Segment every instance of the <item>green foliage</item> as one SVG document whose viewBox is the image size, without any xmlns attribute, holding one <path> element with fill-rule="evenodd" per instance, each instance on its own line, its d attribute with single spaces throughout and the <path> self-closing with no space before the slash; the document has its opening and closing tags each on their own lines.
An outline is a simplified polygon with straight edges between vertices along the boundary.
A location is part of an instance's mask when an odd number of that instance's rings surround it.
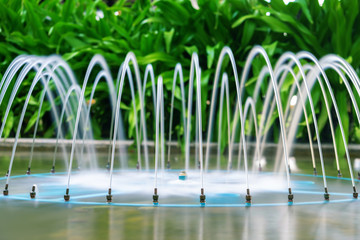
<svg viewBox="0 0 360 240">
<path fill-rule="evenodd" d="M 334 53 L 352 61 L 352 65 L 358 72 L 360 63 L 360 44 L 359 7 L 358 0 L 336 1 L 325 1 L 322 7 L 312 0 L 299 0 L 285 5 L 282 0 L 263 1 L 249 0 L 198 0 L 200 10 L 195 10 L 189 1 L 178 0 L 174 1 L 130 1 L 120 0 L 110 7 L 102 1 L 76 0 L 63 2 L 58 0 L 40 1 L 33 0 L 29 1 L 11 0 L 0 2 L 0 73 L 4 73 L 6 68 L 17 55 L 25 53 L 39 55 L 60 54 L 69 63 L 76 74 L 78 80 L 82 80 L 91 57 L 96 54 L 103 54 L 115 76 L 128 51 L 133 51 L 136 55 L 142 71 L 148 63 L 153 64 L 156 75 L 163 74 L 165 87 L 165 103 L 171 97 L 170 92 L 173 70 L 176 63 L 180 62 L 184 69 L 185 81 L 188 80 L 191 52 L 198 51 L 202 72 L 202 110 L 204 131 L 207 117 L 206 102 L 210 98 L 215 64 L 221 50 L 224 46 L 229 46 L 234 52 L 240 72 L 249 50 L 255 45 L 262 45 L 269 54 L 270 60 L 274 63 L 278 56 L 286 51 L 294 51 L 307 50 L 320 57 L 328 53 Z M 94 133 L 97 138 L 108 137 L 109 109 L 102 107 L 108 105 L 107 90 L 100 88 L 95 95 L 96 102 L 92 109 Z M 126 119 L 124 129 L 129 129 L 128 136 L 135 136 L 135 129 L 130 92 L 124 92 L 121 108 Z M 12 108 L 10 115 L 11 123 L 6 123 L 5 136 L 11 135 L 13 125 L 17 123 L 23 102 L 18 100 Z M 255 86 L 256 76 L 264 63 L 261 59 L 254 59 L 251 78 L 246 85 L 246 95 L 251 95 Z M 29 107 L 22 136 L 31 135 L 37 109 L 35 104 Z M 345 129 L 357 135 L 352 139 L 360 139 L 359 131 L 352 123 L 351 112 L 340 110 Z M 317 112 L 320 129 L 326 129 L 328 122 L 326 112 L 322 109 Z M 184 135 L 180 116 L 176 117 L 174 127 L 178 140 Z M 175 114 L 181 114 L 180 91 L 176 88 Z M 50 129 L 54 129 L 53 124 L 46 127 L 40 126 L 39 131 L 44 136 L 51 136 Z M 152 104 L 146 104 L 148 124 L 154 117 Z M 49 118 L 50 107 L 45 104 L 40 115 L 44 118 Z M 287 91 L 291 80 L 281 89 L 283 101 L 287 98 Z M 146 84 L 146 98 L 151 99 L 151 84 Z M 36 90 L 33 97 L 36 104 L 39 100 L 41 90 Z M 323 105 L 323 99 L 319 96 L 314 100 L 314 105 Z M 223 126 L 222 139 L 227 139 L 227 128 Z M 0 108 L 3 117 L 8 96 Z M 341 86 L 338 79 L 331 79 L 333 85 Z M 266 91 L 267 85 L 267 81 L 261 86 L 262 94 Z M 342 108 L 348 105 L 347 101 L 339 100 Z M 149 124 L 149 138 L 153 133 L 153 126 Z M 276 122 L 277 114 L 271 116 L 271 122 Z M 139 112 L 139 96 L 136 96 L 136 105 Z M 165 106 L 165 116 L 169 115 L 169 107 Z M 306 131 L 305 126 L 300 126 L 299 132 Z M 24 88 L 29 85 L 31 77 L 29 77 Z M 234 99 L 234 90 L 230 98 Z M 103 16 L 98 13 L 101 9 Z M 229 76 L 231 82 L 233 77 Z"/>
</svg>

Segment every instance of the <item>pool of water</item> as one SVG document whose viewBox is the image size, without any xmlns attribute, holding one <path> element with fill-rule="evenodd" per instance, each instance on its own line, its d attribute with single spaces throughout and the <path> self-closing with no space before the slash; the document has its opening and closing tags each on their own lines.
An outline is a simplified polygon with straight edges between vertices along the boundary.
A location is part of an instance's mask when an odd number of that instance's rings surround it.
<svg viewBox="0 0 360 240">
<path fill-rule="evenodd" d="M 360 233 L 360 205 L 358 201 L 339 203 L 330 203 L 318 205 L 232 208 L 174 208 L 140 207 L 98 206 L 89 206 L 55 203 L 41 203 L 26 201 L 18 201 L 2 199 L 1 204 L 0 225 L 1 239 L 355 239 Z"/>
<path fill-rule="evenodd" d="M 268 171 L 250 175 L 249 180 L 253 200 L 251 206 L 245 205 L 245 182 L 243 172 L 209 171 L 205 176 L 205 191 L 207 202 L 205 207 L 200 207 L 199 201 L 200 189 L 200 179 L 195 170 L 188 173 L 188 178 L 185 182 L 178 179 L 180 171 L 174 157 L 174 169 L 159 175 L 159 205 L 155 207 L 151 204 L 154 184 L 154 171 L 140 173 L 134 170 L 116 171 L 113 181 L 114 194 L 113 203 L 108 204 L 105 199 L 108 182 L 108 174 L 105 169 L 91 174 L 82 170 L 72 175 L 70 189 L 71 199 L 68 203 L 63 200 L 66 186 L 66 175 L 60 172 L 65 169 L 59 161 L 58 173 L 54 176 L 48 173 L 51 167 L 51 157 L 43 153 L 36 154 L 31 176 L 25 176 L 28 158 L 26 154 L 19 154 L 15 162 L 8 197 L 0 196 L 0 239 L 222 239 L 355 239 L 360 233 L 359 219 L 360 201 L 352 198 L 352 186 L 344 169 L 344 178 L 338 180 L 332 161 L 327 161 L 327 171 L 331 176 L 327 179 L 330 195 L 330 201 L 324 201 L 322 176 L 312 176 L 311 160 L 304 158 L 297 158 L 297 171 L 292 172 L 291 181 L 295 198 L 292 206 L 287 203 L 287 184 L 285 176 L 280 176 Z M 35 200 L 30 199 L 29 193 L 33 184 L 37 184 L 38 192 Z M 0 162 L 1 170 L 6 171 L 8 164 L 8 157 L 3 157 Z M 4 176 L 0 181 L 2 187 L 5 182 Z M 272 169 L 269 162 L 265 170 Z M 130 161 L 129 166 L 136 165 Z M 130 160 L 135 158 L 130 154 Z"/>
</svg>

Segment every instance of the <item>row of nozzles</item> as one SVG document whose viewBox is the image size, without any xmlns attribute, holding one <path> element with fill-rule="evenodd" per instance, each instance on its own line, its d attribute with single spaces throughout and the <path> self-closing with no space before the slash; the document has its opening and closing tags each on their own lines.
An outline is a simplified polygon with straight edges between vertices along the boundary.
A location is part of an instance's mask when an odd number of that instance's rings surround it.
<svg viewBox="0 0 360 240">
<path fill-rule="evenodd" d="M 282 168 L 286 173 L 289 193 L 288 200 L 293 200 L 289 168 L 289 155 L 296 135 L 298 124 L 304 115 L 306 124 L 314 173 L 317 173 L 313 142 L 316 139 L 324 185 L 325 199 L 329 198 L 320 136 L 315 108 L 311 93 L 314 85 L 320 88 L 327 114 L 333 142 L 338 173 L 341 174 L 337 150 L 332 112 L 333 107 L 345 148 L 346 157 L 352 184 L 354 198 L 357 196 L 345 132 L 333 90 L 325 71 L 330 69 L 336 72 L 341 79 L 351 100 L 356 118 L 360 124 L 360 112 L 353 93 L 360 94 L 360 82 L 353 68 L 341 57 L 329 54 L 318 60 L 310 52 L 283 53 L 273 68 L 263 47 L 256 46 L 250 51 L 240 78 L 238 73 L 234 56 L 230 48 L 226 47 L 221 51 L 213 80 L 205 147 L 205 153 L 203 157 L 202 84 L 201 70 L 197 53 L 192 55 L 188 85 L 188 95 L 186 100 L 182 68 L 180 64 L 176 65 L 173 78 L 168 140 L 170 143 L 173 121 L 176 85 L 180 85 L 181 117 L 184 131 L 185 155 L 184 170 L 190 169 L 191 117 L 193 113 L 193 99 L 195 95 L 195 141 L 198 146 L 196 153 L 201 174 L 201 201 L 205 201 L 203 175 L 209 167 L 210 144 L 212 140 L 215 118 L 219 115 L 218 147 L 225 140 L 228 150 L 227 170 L 231 170 L 233 166 L 233 150 L 237 140 L 239 145 L 238 166 L 242 155 L 245 173 L 247 201 L 251 201 L 248 174 L 249 169 L 247 148 L 248 140 L 245 133 L 246 120 L 250 120 L 248 125 L 255 128 L 255 152 L 253 162 L 262 158 L 269 128 L 275 111 L 278 115 L 280 139 L 274 171 Z M 67 169 L 67 183 L 65 196 L 69 196 L 70 182 L 74 159 L 78 160 L 78 166 L 86 164 L 92 167 L 97 167 L 96 154 L 94 149 L 85 144 L 85 140 L 92 138 L 90 115 L 91 104 L 87 105 L 85 99 L 85 91 L 90 84 L 95 65 L 102 69 L 96 73 L 88 102 L 92 103 L 99 82 L 104 79 L 109 89 L 111 107 L 112 105 L 108 166 L 110 170 L 108 195 L 111 196 L 112 178 L 114 168 L 116 141 L 122 138 L 123 131 L 120 108 L 126 77 L 128 81 L 134 114 L 138 160 L 137 168 L 142 169 L 144 163 L 146 170 L 150 168 L 147 145 L 146 108 L 145 93 L 147 82 L 150 78 L 156 131 L 155 148 L 155 167 L 154 202 L 157 198 L 157 169 L 165 169 L 165 134 L 164 93 L 163 80 L 161 76 L 156 80 L 151 64 L 146 67 L 143 83 L 141 81 L 139 68 L 135 55 L 130 52 L 120 67 L 115 83 L 105 60 L 100 54 L 93 57 L 86 72 L 82 87 L 77 82 L 68 64 L 58 56 L 43 57 L 29 56 L 20 56 L 11 63 L 0 82 L 0 104 L 7 102 L 6 109 L 0 131 L 1 138 L 12 106 L 19 89 L 31 71 L 35 71 L 36 75 L 33 79 L 21 112 L 20 120 L 16 129 L 15 140 L 10 161 L 5 189 L 8 194 L 10 177 L 19 137 L 27 108 L 35 87 L 39 82 L 43 85 L 38 114 L 35 126 L 28 170 L 30 174 L 34 146 L 43 103 L 46 96 L 51 106 L 57 128 L 56 145 L 52 168 L 55 172 L 55 162 L 57 149 L 65 135 L 63 131 L 63 119 L 71 119 L 68 123 L 68 128 L 72 135 L 72 145 L 69 158 L 63 149 L 64 158 Z M 244 93 L 246 84 L 250 84 L 249 75 L 253 60 L 260 55 L 266 63 L 257 77 L 253 93 Z M 221 139 L 223 104 L 226 99 L 227 139 Z M 287 81 L 287 94 L 285 109 L 280 96 L 280 91 Z M 231 79 L 223 69 L 224 59 L 227 55 L 231 69 Z M 140 99 L 140 114 L 138 114 L 135 98 L 137 93 Z M 230 102 L 230 90 L 235 88 L 235 99 Z M 58 112 L 56 97 L 60 98 L 61 113 Z M 11 91 L 9 101 L 4 101 L 7 91 Z M 170 167 L 170 147 L 168 147 L 168 155 L 167 166 Z M 316 134 L 311 133 L 310 116 Z M 141 157 L 141 143 L 143 143 L 144 162 Z M 260 112 L 257 106 L 258 100 L 263 103 Z M 79 151 L 76 146 L 79 142 L 83 143 Z M 265 85 L 265 94 L 260 90 Z M 299 101 L 289 101 L 298 97 Z M 242 99 L 247 95 L 244 105 Z M 285 164 L 279 164 L 282 158 Z M 16 78 L 14 85 L 10 83 Z M 220 98 L 219 108 L 216 106 Z M 231 115 L 231 108 L 235 109 Z M 127 165 L 121 160 L 122 165 Z M 218 96 L 220 86 L 220 97 Z"/>
</svg>

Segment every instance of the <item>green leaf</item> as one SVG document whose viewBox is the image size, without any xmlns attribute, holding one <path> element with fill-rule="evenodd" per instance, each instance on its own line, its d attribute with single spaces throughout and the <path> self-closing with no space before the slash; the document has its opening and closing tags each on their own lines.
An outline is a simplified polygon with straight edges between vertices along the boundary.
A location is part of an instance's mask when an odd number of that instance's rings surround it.
<svg viewBox="0 0 360 240">
<path fill-rule="evenodd" d="M 251 15 L 246 15 L 241 17 L 232 24 L 232 28 L 235 28 L 239 26 L 244 22 L 247 20 L 254 19 L 258 18 L 257 17 L 257 16 L 250 14 Z"/>
<path fill-rule="evenodd" d="M 305 0 L 297 0 L 294 2 L 288 3 L 291 4 L 299 4 L 301 8 L 302 12 L 303 12 L 307 19 L 310 23 L 311 24 L 313 24 L 313 20 L 309 9 L 307 3 L 307 1 Z"/>
<path fill-rule="evenodd" d="M 75 7 L 75 2 L 77 1 L 73 0 L 68 0 L 64 2 L 62 10 L 62 17 L 64 21 L 65 19 L 65 21 L 69 19 L 69 18 L 74 12 L 76 8 Z"/>
<path fill-rule="evenodd" d="M 9 136 L 11 131 L 13 130 L 14 122 L 14 114 L 11 110 L 8 115 L 8 116 L 3 132 L 3 138 L 5 139 Z"/>
<path fill-rule="evenodd" d="M 165 31 L 164 33 L 164 37 L 166 49 L 166 52 L 169 53 L 170 51 L 172 39 L 175 32 L 175 29 L 173 28 L 169 31 Z"/>
<path fill-rule="evenodd" d="M 197 47 L 195 46 L 186 46 L 184 47 L 187 53 L 191 56 L 194 52 L 197 53 L 199 52 Z"/>
<path fill-rule="evenodd" d="M 168 21 L 174 25 L 183 25 L 187 24 L 190 15 L 187 9 L 182 6 L 182 5 L 175 1 L 163 0 L 159 1 L 155 1 L 154 4 L 163 13 L 163 17 Z"/>
<path fill-rule="evenodd" d="M 33 2 L 29 1 L 24 1 L 23 3 L 26 10 L 26 13 L 27 21 L 31 27 L 32 32 L 34 36 L 45 42 L 46 42 L 47 37 L 44 31 L 43 26 L 43 25 L 40 20 L 38 15 L 37 14 L 34 9 L 34 8 L 38 7 Z"/>
<path fill-rule="evenodd" d="M 164 62 L 168 64 L 172 64 L 175 65 L 177 61 L 174 57 L 168 54 L 161 52 L 156 52 L 147 55 L 143 57 L 138 57 L 138 63 L 142 65 L 145 65 L 150 63 L 159 62 Z"/>
<path fill-rule="evenodd" d="M 25 133 L 29 132 L 29 131 L 35 124 L 38 118 L 38 110 L 36 110 L 33 114 L 29 120 L 27 125 L 24 131 Z M 39 118 L 41 119 L 44 115 L 47 112 L 51 110 L 51 106 L 50 104 L 45 102 L 42 107 Z M 35 104 L 33 103 L 34 106 L 38 106 L 38 104 Z"/>
</svg>

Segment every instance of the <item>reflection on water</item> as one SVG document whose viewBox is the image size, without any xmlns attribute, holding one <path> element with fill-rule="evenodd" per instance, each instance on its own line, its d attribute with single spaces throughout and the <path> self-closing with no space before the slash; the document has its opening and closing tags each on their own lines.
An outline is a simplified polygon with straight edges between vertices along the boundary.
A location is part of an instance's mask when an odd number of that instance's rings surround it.
<svg viewBox="0 0 360 240">
<path fill-rule="evenodd" d="M 35 201 L 21 201 L 0 197 L 0 240 L 25 239 L 80 239 L 175 239 L 188 240 L 197 239 L 201 240 L 216 239 L 280 239 L 284 240 L 295 239 L 356 239 L 360 234 L 359 220 L 360 200 L 349 202 L 320 204 L 314 205 L 278 206 L 267 207 L 211 208 L 207 207 L 203 208 L 124 207 L 114 206 L 87 206 L 51 203 L 39 203 Z M 45 172 L 49 171 L 51 165 L 45 160 L 34 162 L 34 171 Z M 15 173 L 24 174 L 26 169 L 26 161 L 15 161 Z M 311 167 L 305 168 L 305 162 L 298 161 L 298 165 L 302 172 L 312 171 Z M 344 185 L 333 179 L 331 187 L 334 192 L 337 187 L 343 189 Z M 254 202 L 267 202 L 266 195 L 262 194 L 263 198 L 254 197 Z M 1 161 L 2 170 L 6 169 L 7 161 Z M 345 184 L 347 191 L 351 195 L 351 185 Z M 295 201 L 300 201 L 301 195 L 297 193 Z M 299 188 L 294 180 L 295 193 Z M 285 195 L 280 195 L 281 201 L 285 201 Z M 328 169 L 332 167 L 332 162 L 328 162 Z M 309 179 L 321 183 L 321 179 Z M 336 197 L 332 194 L 331 201 Z"/>
<path fill-rule="evenodd" d="M 359 223 L 360 201 L 346 203 L 303 206 L 279 207 L 220 208 L 161 208 L 151 207 L 147 208 L 117 207 L 106 206 L 102 207 L 86 207 L 66 205 L 46 204 L 35 205 L 31 202 L 11 202 L 2 200 L 1 204 L 3 205 L 0 218 L 0 225 L 1 239 L 161 239 L 197 239 L 201 240 L 210 239 L 325 239 L 351 239 L 360 234 Z"/>
</svg>

